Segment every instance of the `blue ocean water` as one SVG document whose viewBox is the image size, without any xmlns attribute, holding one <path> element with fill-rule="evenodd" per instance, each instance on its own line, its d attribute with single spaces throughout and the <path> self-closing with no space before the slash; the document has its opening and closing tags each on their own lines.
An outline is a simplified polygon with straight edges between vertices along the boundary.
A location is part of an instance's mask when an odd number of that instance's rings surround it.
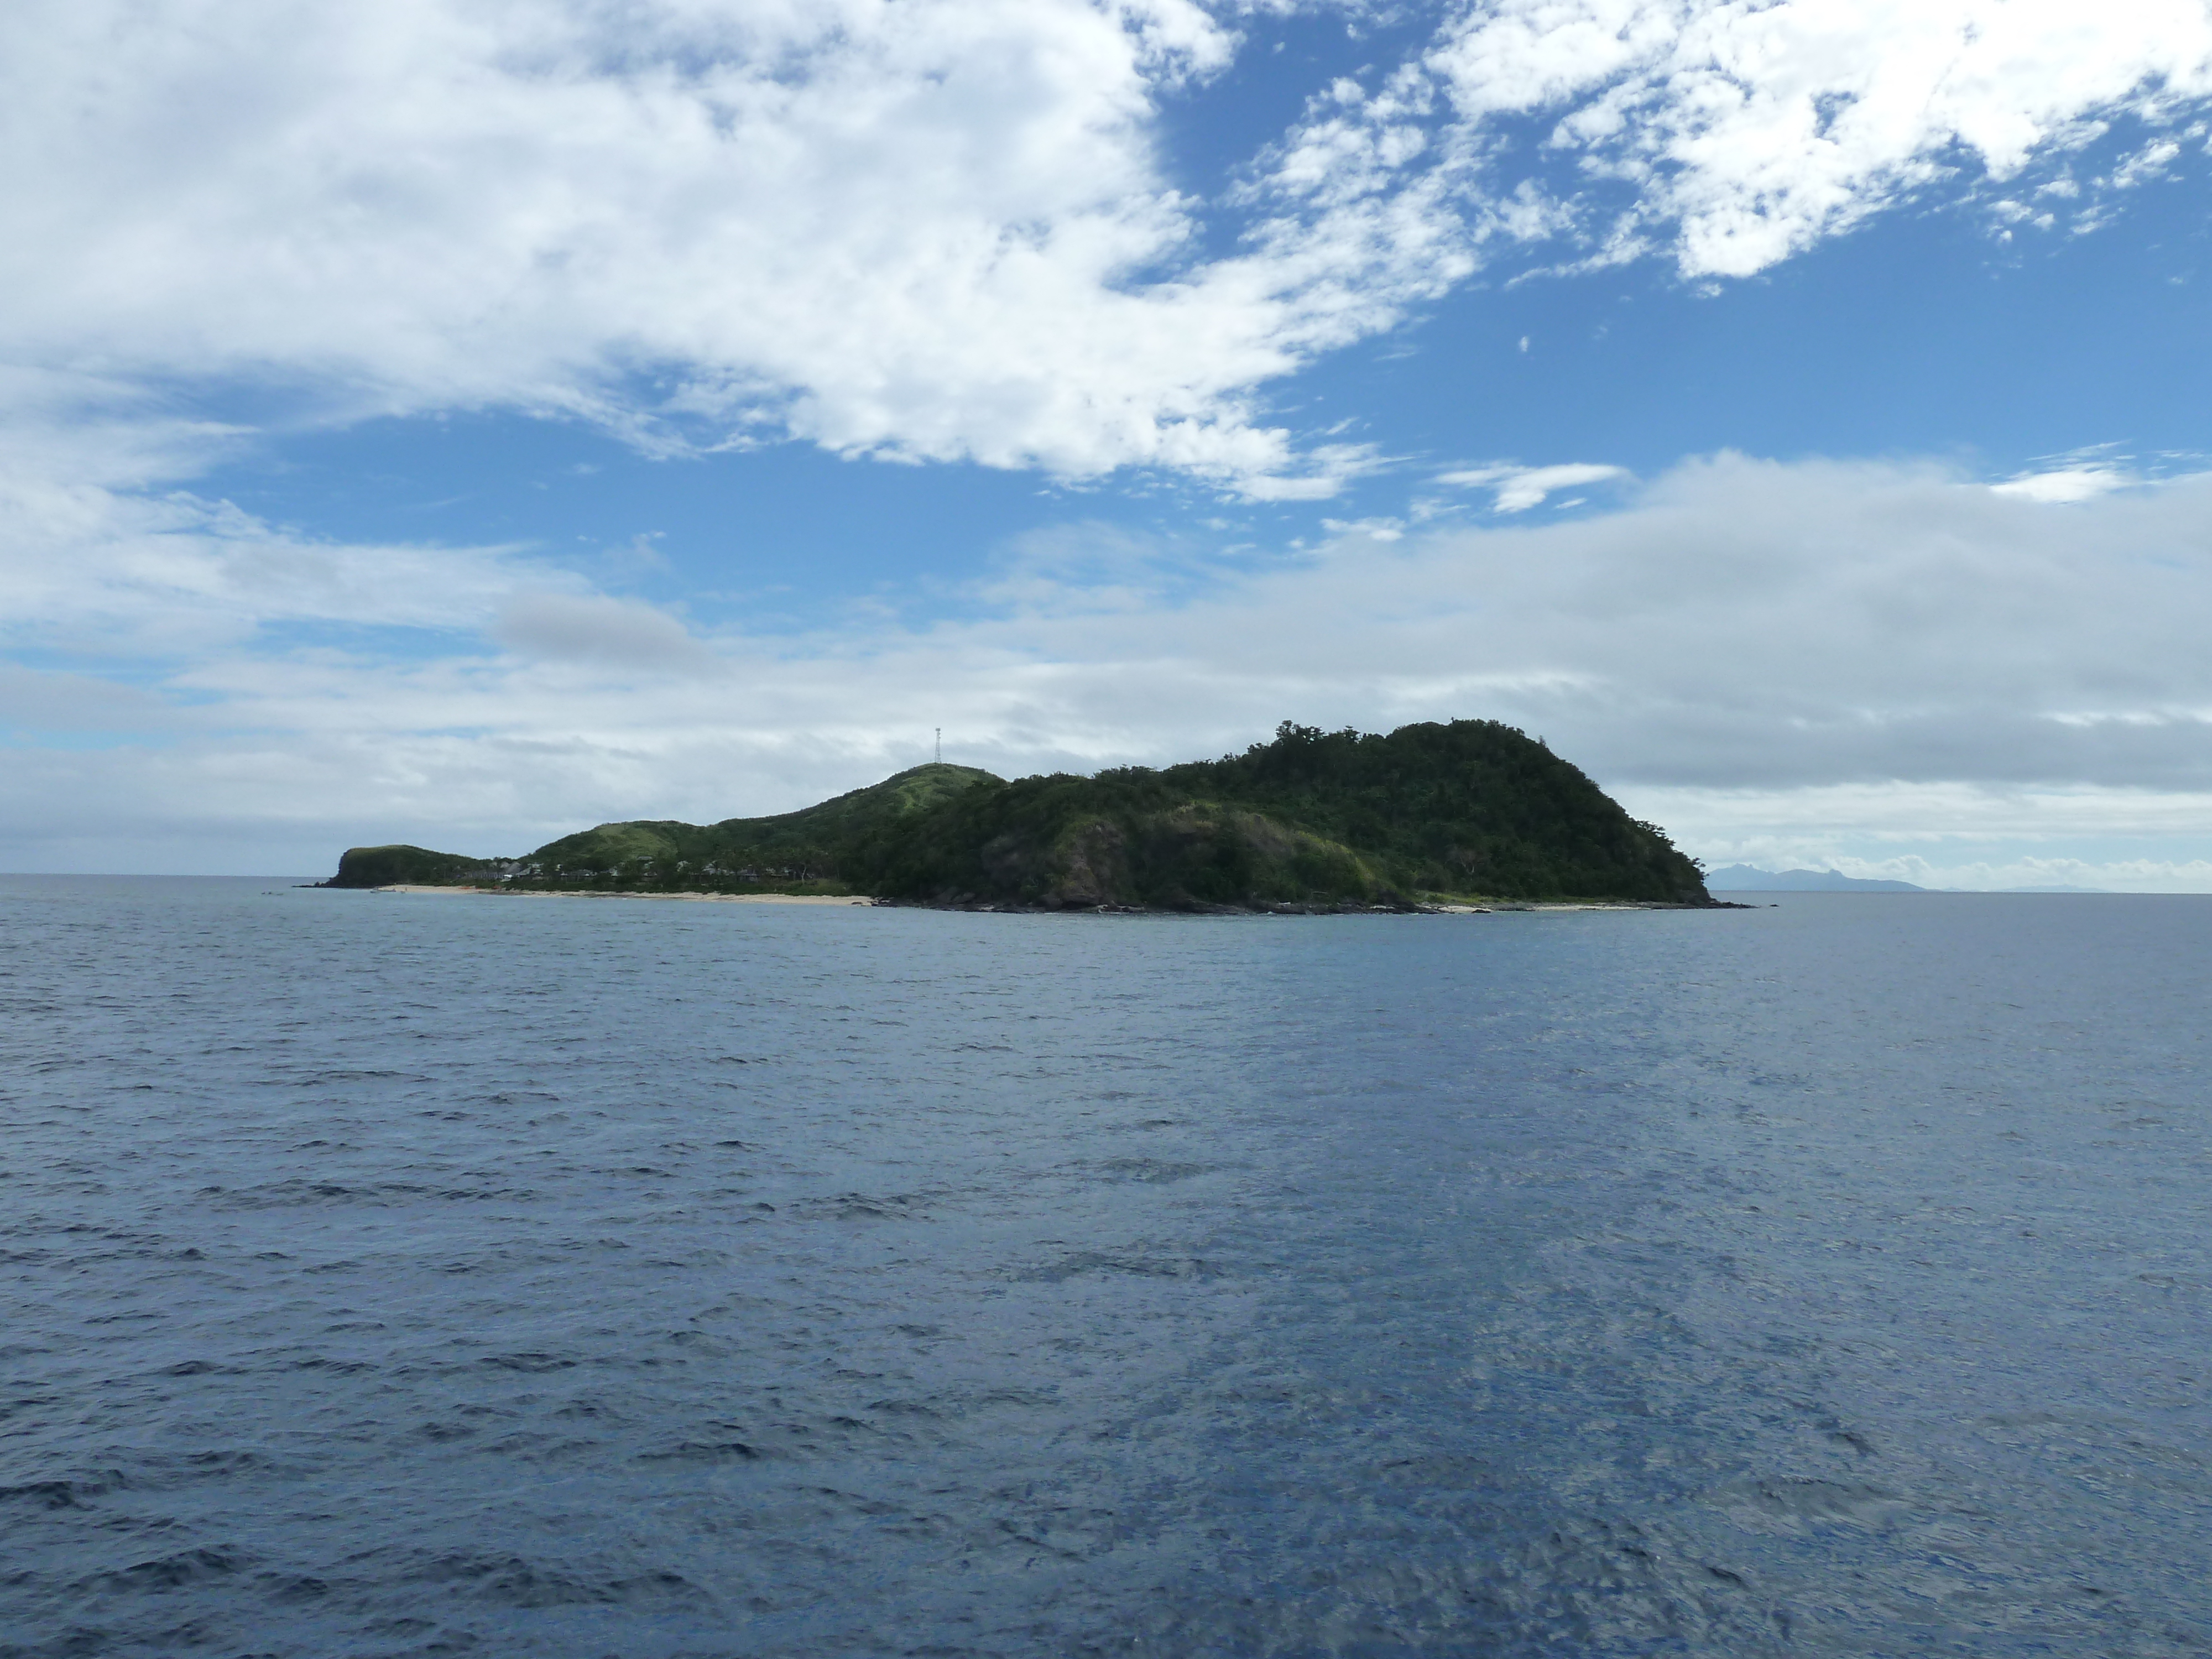
<svg viewBox="0 0 2212 1659">
<path fill-rule="evenodd" d="M 9 878 L 0 905 L 0 1655 L 2186 1655 L 2212 1646 L 2212 1160 L 2206 1070 L 2212 899 L 1791 895 L 1765 910 L 1238 919 L 1018 915 L 303 891 L 270 882 Z"/>
</svg>

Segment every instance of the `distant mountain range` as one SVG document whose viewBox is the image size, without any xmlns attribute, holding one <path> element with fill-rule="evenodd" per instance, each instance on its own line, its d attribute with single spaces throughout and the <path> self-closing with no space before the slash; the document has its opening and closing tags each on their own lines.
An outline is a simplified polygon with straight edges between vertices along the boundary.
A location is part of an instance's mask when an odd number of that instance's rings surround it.
<svg viewBox="0 0 2212 1659">
<path fill-rule="evenodd" d="M 1777 872 L 1739 864 L 1706 872 L 1705 884 L 1711 891 L 1841 891 L 1922 893 L 1931 890 L 1902 881 L 1850 878 L 1836 872 L 1796 869 Z"/>
<path fill-rule="evenodd" d="M 1182 909 L 1408 904 L 1466 899 L 1604 899 L 1711 905 L 1695 866 L 1656 826 L 1635 820 L 1581 771 L 1518 730 L 1489 720 L 1407 726 L 1384 736 L 1282 725 L 1273 741 L 1215 761 L 1007 781 L 972 768 L 933 763 L 799 812 L 701 826 L 670 821 L 614 822 L 561 838 L 520 859 L 485 859 L 396 844 L 348 849 L 331 886 L 419 884 L 532 890 L 847 893 L 921 902 L 1055 908 L 1101 906 Z"/>
</svg>

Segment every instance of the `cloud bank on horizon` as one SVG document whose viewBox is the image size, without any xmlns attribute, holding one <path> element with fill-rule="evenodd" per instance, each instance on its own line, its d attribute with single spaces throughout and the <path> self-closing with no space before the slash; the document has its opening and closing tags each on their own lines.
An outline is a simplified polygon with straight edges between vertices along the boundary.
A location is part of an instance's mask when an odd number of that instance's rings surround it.
<svg viewBox="0 0 2212 1659">
<path fill-rule="evenodd" d="M 18 862 L 161 866 L 161 846 L 281 851 L 389 823 L 511 839 L 610 812 L 765 811 L 902 760 L 889 726 L 926 705 L 1002 768 L 1165 758 L 1249 738 L 1284 715 L 1374 723 L 1478 712 L 1525 722 L 1714 853 L 1879 860 L 1877 843 L 2005 842 L 1992 871 L 2067 836 L 2154 883 L 2212 886 L 2197 811 L 2212 691 L 2180 639 L 2205 623 L 2207 496 L 2188 454 L 2064 454 L 1991 485 L 1952 463 L 1683 460 L 1644 478 L 1606 456 L 1457 459 L 1407 453 L 1372 408 L 1322 412 L 1302 391 L 1344 353 L 1492 305 L 1504 288 L 1644 264 L 1715 297 L 1904 213 L 1969 215 L 1987 238 L 2105 234 L 2161 180 L 2196 191 L 2212 97 L 2212 10 L 2197 0 L 1510 1 L 1424 9 L 1155 0 L 772 0 L 307 8 L 276 0 L 23 0 L 0 20 L 0 716 L 18 736 L 0 826 Z M 710 548 L 678 551 L 649 597 L 501 522 L 464 538 L 359 535 L 339 498 L 278 520 L 198 486 L 241 453 L 282 459 L 298 436 L 489 411 L 587 428 L 710 480 L 706 457 L 811 446 L 864 465 L 1026 471 L 1060 492 L 996 550 L 994 576 L 915 571 L 951 599 L 923 622 L 860 595 L 836 624 L 765 630 L 724 605 Z M 1402 476 L 1398 510 L 1356 519 L 1254 520 Z M 1172 521 L 1103 526 L 1148 498 Z"/>
</svg>

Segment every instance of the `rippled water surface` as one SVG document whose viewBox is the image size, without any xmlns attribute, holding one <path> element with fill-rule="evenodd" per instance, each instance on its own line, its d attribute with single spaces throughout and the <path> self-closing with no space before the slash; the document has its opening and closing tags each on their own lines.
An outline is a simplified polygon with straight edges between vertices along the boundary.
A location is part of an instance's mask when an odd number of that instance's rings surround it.
<svg viewBox="0 0 2212 1659">
<path fill-rule="evenodd" d="M 2212 1641 L 2209 899 L 1793 896 L 1754 912 L 1174 920 L 348 894 L 248 882 L 8 878 L 0 902 L 0 1655 L 405 1655 L 2203 1654 Z"/>
</svg>

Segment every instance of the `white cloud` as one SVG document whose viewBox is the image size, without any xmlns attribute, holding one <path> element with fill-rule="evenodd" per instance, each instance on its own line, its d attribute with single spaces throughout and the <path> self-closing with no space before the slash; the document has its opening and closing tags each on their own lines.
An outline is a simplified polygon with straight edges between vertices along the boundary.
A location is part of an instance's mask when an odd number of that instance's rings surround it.
<svg viewBox="0 0 2212 1659">
<path fill-rule="evenodd" d="M 1347 521 L 1324 518 L 1322 527 L 1333 536 L 1363 536 L 1377 542 L 1389 543 L 1402 539 L 1404 526 L 1395 519 L 1381 518 Z"/>
<path fill-rule="evenodd" d="M 1498 463 L 1481 467 L 1449 471 L 1437 475 L 1435 482 L 1450 488 L 1486 487 L 1493 489 L 1495 510 L 1507 514 L 1520 513 L 1540 504 L 1554 492 L 1586 484 L 1624 479 L 1630 476 L 1626 468 L 1603 464 L 1575 463 L 1528 468 L 1510 463 Z"/>
<path fill-rule="evenodd" d="M 306 9 L 282 0 L 25 0 L 0 15 L 0 147 L 12 182 L 0 199 L 0 357 L 33 367 L 94 364 L 124 379 L 263 376 L 303 389 L 325 414 L 498 405 L 587 413 L 656 441 L 787 430 L 843 453 L 1041 467 L 1076 475 L 1150 464 L 1286 493 L 1322 489 L 1250 406 L 1251 389 L 1323 349 L 1373 331 L 1468 269 L 1453 220 L 1423 213 L 1411 193 L 1270 222 L 1246 252 L 1194 261 L 1198 205 L 1166 182 L 1152 120 L 1162 94 L 1224 64 L 1234 39 L 1190 0 L 823 0 L 821 3 L 465 4 L 448 0 Z"/>
<path fill-rule="evenodd" d="M 1545 118 L 1551 149 L 1576 161 L 1589 183 L 1615 182 L 1626 204 L 1592 228 L 1618 255 L 1662 245 L 1689 276 L 1741 276 L 1765 268 L 1913 193 L 1966 172 L 2001 180 L 2018 173 L 2040 152 L 2079 144 L 2121 116 L 2156 122 L 2212 94 L 2212 14 L 2197 0 L 2122 0 L 2093 8 L 2069 0 L 1496 0 L 1466 12 L 1428 58 L 1471 135 L 1492 131 L 1502 118 Z M 2178 151 L 2160 140 L 2131 162 L 2121 186 L 2154 172 Z"/>
<path fill-rule="evenodd" d="M 0 730 L 44 733 L 142 732 L 170 726 L 172 710 L 164 700 L 138 687 L 78 672 L 52 670 L 44 671 L 0 662 Z"/>
<path fill-rule="evenodd" d="M 2027 474 L 1990 486 L 1994 494 L 2048 504 L 2080 501 L 2142 482 L 2139 478 L 2117 467 L 2105 465 L 2075 465 Z"/>
<path fill-rule="evenodd" d="M 2204 858 L 2203 825 L 2212 818 L 2212 791 L 2162 791 L 2079 786 L 1997 788 L 1950 783 L 1888 782 L 1777 789 L 1632 788 L 1624 800 L 1636 814 L 1660 823 L 1712 868 L 1739 862 L 1765 869 L 1833 869 L 1855 878 L 1901 880 L 1936 890 L 1991 890 L 2075 886 L 2117 891 L 2212 892 L 2212 860 Z"/>
<path fill-rule="evenodd" d="M 384 651 L 252 641 L 245 610 L 152 689 L 167 712 L 160 750 L 14 751 L 0 786 L 0 864 L 38 864 L 61 837 L 136 830 L 146 860 L 176 859 L 193 833 L 245 848 L 324 848 L 392 836 L 494 851 L 613 816 L 718 817 L 797 806 L 917 762 L 940 724 L 951 756 L 1008 773 L 1222 752 L 1285 719 L 1381 730 L 1411 720 L 1485 714 L 1522 725 L 1704 852 L 1760 836 L 2010 839 L 2152 836 L 2202 843 L 2212 770 L 2212 479 L 2194 477 L 2084 500 L 2059 511 L 1933 467 L 1764 463 L 1726 456 L 1677 468 L 1600 515 L 1376 538 L 1364 524 L 1295 562 L 1242 558 L 1194 580 L 1187 550 L 1082 526 L 1024 541 L 969 617 L 910 629 L 887 617 L 808 639 L 699 629 L 610 596 L 546 594 L 546 571 L 506 556 L 457 556 L 476 598 L 453 607 L 532 650 L 506 653 L 453 638 L 436 612 L 415 629 L 424 643 Z M 383 568 L 392 550 L 329 548 L 334 607 Z M 298 586 L 235 589 L 229 602 L 298 614 Z M 160 558 L 142 562 L 148 607 L 177 590 Z M 112 730 L 146 730 L 137 711 L 118 708 Z M 136 609 L 116 603 L 116 629 L 143 627 Z M 177 528 L 189 564 L 204 531 Z"/>
<path fill-rule="evenodd" d="M 1158 115 L 1164 98 L 1205 100 L 1255 14 L 1177 0 L 654 0 L 612 9 L 587 0 L 417 0 L 315 9 L 276 0 L 22 0 L 0 11 L 0 363 L 14 365 L 0 404 L 19 408 L 26 374 L 183 394 L 243 379 L 278 389 L 318 418 L 492 405 L 585 415 L 659 445 L 793 434 L 842 453 L 1097 474 L 1130 465 L 1178 470 L 1268 499 L 1317 499 L 1371 456 L 1306 448 L 1263 412 L 1260 391 L 1324 352 L 1382 330 L 1466 278 L 1490 248 L 1575 234 L 1606 258 L 1663 246 L 1693 276 L 1755 271 L 1972 162 L 2002 179 L 2124 114 L 2156 119 L 2212 92 L 2212 23 L 2199 0 L 2121 0 L 2090 13 L 2062 0 L 1504 0 L 1449 14 L 1431 42 L 1373 85 L 1334 82 L 1240 191 L 1209 204 L 1177 187 Z M 2171 163 L 2172 140 L 2155 139 L 2114 176 L 2114 189 Z M 1534 118 L 1550 137 L 1531 149 L 1514 125 Z M 1200 232 L 1244 234 L 1207 253 Z"/>
<path fill-rule="evenodd" d="M 63 650 L 155 662 L 204 652 L 287 623 L 332 623 L 348 628 L 474 630 L 526 574 L 514 548 L 336 544 L 268 525 L 225 502 L 178 491 L 154 494 L 65 480 L 0 461 L 0 648 Z M 573 580 L 550 570 L 534 578 L 549 585 Z"/>
<path fill-rule="evenodd" d="M 711 672 L 720 666 L 719 659 L 675 617 L 641 601 L 595 595 L 523 592 L 507 599 L 490 632 L 499 642 L 524 657 L 540 660 L 599 665 L 610 669 L 690 675 Z"/>
<path fill-rule="evenodd" d="M 2172 140 L 2161 138 L 2148 143 L 2113 171 L 2111 180 L 2116 188 L 2129 189 L 2164 176 L 2167 168 L 2181 154 L 2181 146 Z"/>
</svg>

